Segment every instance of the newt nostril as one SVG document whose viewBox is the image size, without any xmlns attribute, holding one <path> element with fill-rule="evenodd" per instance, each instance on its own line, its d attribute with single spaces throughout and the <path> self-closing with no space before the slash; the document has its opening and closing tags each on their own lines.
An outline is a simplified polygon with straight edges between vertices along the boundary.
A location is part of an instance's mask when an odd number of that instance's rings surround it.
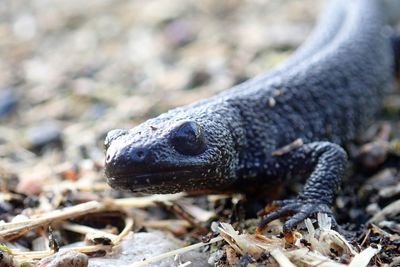
<svg viewBox="0 0 400 267">
<path fill-rule="evenodd" d="M 143 159 L 145 155 L 145 152 L 141 150 L 140 150 L 136 152 L 136 154 L 139 159 Z"/>
<path fill-rule="evenodd" d="M 108 149 L 106 152 L 106 156 L 105 163 L 108 164 L 112 161 L 113 155 L 112 157 L 113 151 L 112 153 L 111 149 Z"/>
<path fill-rule="evenodd" d="M 112 144 L 112 145 L 109 146 L 105 152 L 105 162 L 106 166 L 109 165 L 113 165 L 117 162 L 116 161 L 120 154 L 120 147 L 117 145 Z"/>
</svg>

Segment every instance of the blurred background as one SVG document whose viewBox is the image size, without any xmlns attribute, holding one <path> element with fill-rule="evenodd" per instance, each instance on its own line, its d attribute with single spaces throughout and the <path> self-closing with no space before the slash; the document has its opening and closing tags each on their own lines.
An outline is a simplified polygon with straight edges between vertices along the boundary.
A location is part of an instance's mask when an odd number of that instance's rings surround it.
<svg viewBox="0 0 400 267">
<path fill-rule="evenodd" d="M 273 0 L 225 1 L 188 1 L 184 0 L 116 1 L 107 0 L 89 1 L 67 0 L 54 1 L 48 0 L 0 0 L 0 175 L 2 184 L 28 194 L 38 194 L 47 186 L 63 180 L 92 183 L 94 179 L 104 181 L 102 170 L 103 160 L 103 140 L 108 130 L 115 128 L 130 128 L 146 119 L 157 115 L 173 107 L 189 103 L 215 94 L 271 68 L 286 58 L 306 37 L 312 28 L 320 2 L 312 0 L 280 1 Z"/>
</svg>

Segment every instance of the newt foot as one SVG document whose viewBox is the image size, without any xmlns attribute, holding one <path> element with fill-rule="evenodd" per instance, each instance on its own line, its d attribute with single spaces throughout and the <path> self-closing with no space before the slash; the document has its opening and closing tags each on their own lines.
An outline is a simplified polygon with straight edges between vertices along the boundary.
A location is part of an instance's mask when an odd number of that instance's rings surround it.
<svg viewBox="0 0 400 267">
<path fill-rule="evenodd" d="M 294 228 L 296 226 L 306 219 L 318 213 L 323 213 L 328 214 L 331 218 L 333 227 L 336 228 L 337 224 L 332 214 L 332 212 L 328 204 L 321 202 L 317 200 L 307 200 L 300 198 L 288 200 L 274 201 L 272 204 L 273 207 L 276 207 L 273 211 L 267 214 L 262 220 L 257 229 L 258 234 L 262 232 L 270 222 L 276 219 L 288 216 L 293 216 L 285 222 L 283 226 L 283 232 L 287 233 L 291 232 Z"/>
</svg>

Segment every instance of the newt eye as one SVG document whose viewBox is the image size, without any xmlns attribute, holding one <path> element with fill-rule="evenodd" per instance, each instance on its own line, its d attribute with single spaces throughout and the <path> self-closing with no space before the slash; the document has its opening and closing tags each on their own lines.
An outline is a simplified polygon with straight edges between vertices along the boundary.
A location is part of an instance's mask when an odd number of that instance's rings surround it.
<svg viewBox="0 0 400 267">
<path fill-rule="evenodd" d="M 170 141 L 175 150 L 181 154 L 186 155 L 192 155 L 192 156 L 200 154 L 205 151 L 206 145 L 205 140 L 201 126 L 198 123 L 189 121 L 183 123 L 175 129 L 173 131 Z"/>
</svg>

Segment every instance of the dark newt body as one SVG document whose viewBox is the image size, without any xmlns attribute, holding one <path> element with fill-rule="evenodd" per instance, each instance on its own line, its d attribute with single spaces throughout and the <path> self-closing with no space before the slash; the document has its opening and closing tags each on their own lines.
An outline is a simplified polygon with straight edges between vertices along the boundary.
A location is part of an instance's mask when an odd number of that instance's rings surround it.
<svg viewBox="0 0 400 267">
<path fill-rule="evenodd" d="M 309 177 L 303 190 L 295 200 L 281 202 L 281 209 L 268 215 L 264 222 L 289 214 L 295 214 L 285 225 L 285 230 L 290 230 L 294 225 L 316 212 L 328 213 L 346 163 L 346 152 L 339 146 L 355 138 L 369 123 L 380 107 L 384 93 L 390 88 L 393 80 L 393 56 L 388 37 L 384 35 L 384 20 L 379 0 L 361 0 L 347 1 L 336 0 L 331 4 L 314 34 L 286 64 L 271 73 L 257 77 L 209 99 L 169 111 L 130 130 L 114 130 L 109 133 L 107 139 L 106 173 L 110 185 L 115 188 L 148 193 L 170 193 L 182 191 L 205 191 L 212 192 L 236 190 L 245 191 L 246 186 L 253 187 L 258 184 L 272 185 L 294 175 L 303 174 Z M 279 149 L 298 139 L 302 139 L 289 149 Z"/>
</svg>

